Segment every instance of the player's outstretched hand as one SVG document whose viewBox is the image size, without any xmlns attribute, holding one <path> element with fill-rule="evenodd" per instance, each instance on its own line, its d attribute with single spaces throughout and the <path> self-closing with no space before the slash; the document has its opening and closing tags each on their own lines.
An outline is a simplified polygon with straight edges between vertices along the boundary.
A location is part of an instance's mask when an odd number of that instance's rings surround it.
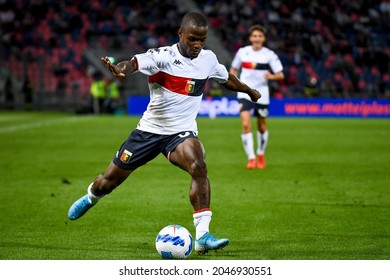
<svg viewBox="0 0 390 280">
<path fill-rule="evenodd" d="M 125 74 L 119 70 L 116 66 L 117 65 L 112 64 L 108 57 L 106 56 L 107 57 L 102 57 L 101 59 L 104 64 L 109 71 L 116 77 L 122 78 L 125 77 Z"/>
<path fill-rule="evenodd" d="M 252 89 L 251 90 L 248 94 L 253 102 L 256 102 L 261 96 L 260 92 L 256 91 L 258 90 Z"/>
</svg>

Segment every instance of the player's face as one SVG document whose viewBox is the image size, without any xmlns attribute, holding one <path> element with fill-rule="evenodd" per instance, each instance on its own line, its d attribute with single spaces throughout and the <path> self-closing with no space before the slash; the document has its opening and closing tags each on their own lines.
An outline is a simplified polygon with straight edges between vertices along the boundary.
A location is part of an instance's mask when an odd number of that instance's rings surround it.
<svg viewBox="0 0 390 280">
<path fill-rule="evenodd" d="M 266 40 L 266 38 L 263 32 L 256 30 L 254 30 L 251 34 L 249 38 L 249 40 L 254 48 L 261 48 L 264 44 Z"/>
<path fill-rule="evenodd" d="M 189 58 L 193 59 L 197 57 L 204 46 L 206 41 L 207 35 L 207 27 L 199 27 L 191 26 L 184 29 L 179 29 L 178 36 L 179 34 L 179 50 L 182 55 Z"/>
</svg>

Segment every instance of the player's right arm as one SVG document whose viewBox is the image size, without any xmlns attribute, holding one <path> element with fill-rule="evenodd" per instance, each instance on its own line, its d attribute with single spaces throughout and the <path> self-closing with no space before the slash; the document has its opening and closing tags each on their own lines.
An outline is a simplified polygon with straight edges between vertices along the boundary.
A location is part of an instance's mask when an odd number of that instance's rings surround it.
<svg viewBox="0 0 390 280">
<path fill-rule="evenodd" d="M 107 56 L 101 58 L 102 61 L 106 67 L 114 76 L 119 78 L 123 78 L 127 75 L 131 74 L 137 70 L 138 66 L 137 61 L 135 57 L 133 57 L 129 60 L 120 62 L 116 64 L 111 63 L 111 62 Z"/>
<path fill-rule="evenodd" d="M 228 80 L 224 83 L 222 83 L 223 86 L 228 89 L 233 91 L 237 91 L 247 93 L 253 102 L 256 102 L 261 96 L 261 94 L 256 90 L 251 88 L 247 85 L 244 83 L 234 75 L 230 73 L 229 72 Z"/>
</svg>

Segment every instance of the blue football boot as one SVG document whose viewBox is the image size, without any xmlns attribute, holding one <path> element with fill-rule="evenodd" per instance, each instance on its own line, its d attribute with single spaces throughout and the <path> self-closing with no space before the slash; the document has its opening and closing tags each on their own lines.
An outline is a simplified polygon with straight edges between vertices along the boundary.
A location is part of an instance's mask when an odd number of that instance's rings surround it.
<svg viewBox="0 0 390 280">
<path fill-rule="evenodd" d="M 95 205 L 91 203 L 88 197 L 88 194 L 86 194 L 75 202 L 73 204 L 70 208 L 68 212 L 68 216 L 70 220 L 75 220 L 83 216 L 89 209 Z"/>
<path fill-rule="evenodd" d="M 225 238 L 218 239 L 209 233 L 205 233 L 202 237 L 195 241 L 195 251 L 199 254 L 204 254 L 208 252 L 210 250 L 217 250 L 221 249 L 225 247 L 229 244 L 229 240 Z"/>
</svg>

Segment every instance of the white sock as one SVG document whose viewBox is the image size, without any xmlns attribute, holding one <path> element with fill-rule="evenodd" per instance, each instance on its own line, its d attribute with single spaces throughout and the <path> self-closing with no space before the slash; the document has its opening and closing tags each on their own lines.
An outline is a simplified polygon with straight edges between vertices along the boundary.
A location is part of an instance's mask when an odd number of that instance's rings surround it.
<svg viewBox="0 0 390 280">
<path fill-rule="evenodd" d="M 212 213 L 210 210 L 205 210 L 207 211 L 204 211 L 196 213 L 193 214 L 194 224 L 196 231 L 196 239 L 198 239 L 202 237 L 205 233 L 209 232 L 209 225 L 211 221 Z"/>
<path fill-rule="evenodd" d="M 259 155 L 263 155 L 265 154 L 265 150 L 268 142 L 268 137 L 269 133 L 267 129 L 264 133 L 259 133 L 261 132 L 257 131 L 257 154 Z"/>
<path fill-rule="evenodd" d="M 93 183 L 93 181 L 88 187 L 88 197 L 89 201 L 93 204 L 95 204 L 104 196 L 97 196 L 93 194 L 91 188 L 92 190 Z"/>
<path fill-rule="evenodd" d="M 254 148 L 253 137 L 252 132 L 247 132 L 249 133 L 241 134 L 242 143 L 243 143 L 244 150 L 249 160 L 250 159 L 255 159 Z"/>
</svg>

